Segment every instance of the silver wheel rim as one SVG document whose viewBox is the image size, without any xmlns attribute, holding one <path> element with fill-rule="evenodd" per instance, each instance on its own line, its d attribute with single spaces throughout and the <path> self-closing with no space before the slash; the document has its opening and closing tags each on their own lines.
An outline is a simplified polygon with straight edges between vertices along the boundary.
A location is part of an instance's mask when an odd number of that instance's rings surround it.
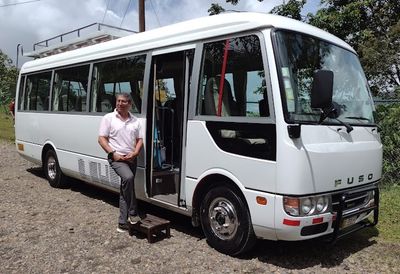
<svg viewBox="0 0 400 274">
<path fill-rule="evenodd" d="M 48 175 L 51 180 L 55 180 L 57 173 L 56 161 L 54 157 L 52 157 L 52 156 L 48 158 L 47 165 L 47 171 Z"/>
<path fill-rule="evenodd" d="M 232 239 L 235 235 L 237 231 L 239 224 L 237 214 L 235 209 L 232 203 L 228 200 L 220 197 L 215 199 L 210 203 L 209 212 L 210 226 L 215 235 L 219 238 L 223 240 L 228 240 Z"/>
</svg>

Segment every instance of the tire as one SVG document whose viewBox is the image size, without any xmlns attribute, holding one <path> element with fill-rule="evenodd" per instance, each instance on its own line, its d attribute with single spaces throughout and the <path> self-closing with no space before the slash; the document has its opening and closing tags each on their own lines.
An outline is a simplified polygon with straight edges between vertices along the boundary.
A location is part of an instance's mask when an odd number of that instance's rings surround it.
<svg viewBox="0 0 400 274">
<path fill-rule="evenodd" d="M 235 191 L 225 185 L 209 190 L 200 206 L 200 216 L 201 224 L 209 245 L 220 252 L 228 255 L 235 256 L 245 252 L 252 248 L 256 241 L 255 235 L 253 229 L 248 208 L 243 200 Z"/>
<path fill-rule="evenodd" d="M 60 168 L 57 156 L 54 150 L 48 150 L 46 153 L 43 168 L 46 177 L 50 185 L 51 186 L 55 188 L 64 188 L 66 185 L 65 177 L 62 172 Z"/>
</svg>

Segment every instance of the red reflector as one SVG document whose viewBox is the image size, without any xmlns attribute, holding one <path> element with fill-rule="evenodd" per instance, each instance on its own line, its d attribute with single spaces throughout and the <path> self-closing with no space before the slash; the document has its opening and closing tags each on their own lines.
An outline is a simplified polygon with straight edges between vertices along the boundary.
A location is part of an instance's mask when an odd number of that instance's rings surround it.
<svg viewBox="0 0 400 274">
<path fill-rule="evenodd" d="M 300 221 L 298 220 L 294 220 L 284 219 L 283 222 L 283 224 L 290 226 L 300 226 Z"/>
<path fill-rule="evenodd" d="M 313 224 L 318 224 L 323 222 L 323 217 L 319 217 L 321 218 L 314 218 L 312 221 Z"/>
</svg>

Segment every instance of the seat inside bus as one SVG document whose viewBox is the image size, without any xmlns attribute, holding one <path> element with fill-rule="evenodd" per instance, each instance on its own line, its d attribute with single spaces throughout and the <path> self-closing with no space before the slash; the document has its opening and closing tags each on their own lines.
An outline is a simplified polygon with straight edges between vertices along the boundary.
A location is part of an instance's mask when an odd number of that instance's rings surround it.
<svg viewBox="0 0 400 274">
<path fill-rule="evenodd" d="M 205 113 L 207 115 L 217 115 L 218 113 L 219 96 L 220 96 L 219 92 L 220 86 L 220 77 L 210 77 L 207 81 L 204 95 Z M 236 105 L 235 101 L 233 99 L 231 87 L 228 81 L 224 79 L 222 90 L 222 103 L 220 116 L 231 116 L 235 115 Z"/>
</svg>

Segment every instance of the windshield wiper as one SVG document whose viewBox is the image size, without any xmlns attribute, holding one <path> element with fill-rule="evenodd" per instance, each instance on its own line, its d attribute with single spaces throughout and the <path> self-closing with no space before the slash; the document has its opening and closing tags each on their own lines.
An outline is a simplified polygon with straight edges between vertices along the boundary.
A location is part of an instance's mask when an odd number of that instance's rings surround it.
<svg viewBox="0 0 400 274">
<path fill-rule="evenodd" d="M 349 116 L 344 117 L 348 119 L 361 120 L 370 121 L 370 119 L 363 117 L 359 117 Z"/>
<path fill-rule="evenodd" d="M 344 126 L 346 129 L 347 133 L 350 133 L 353 129 L 354 128 L 350 125 L 342 121 L 337 118 L 334 118 L 334 119 Z"/>
<path fill-rule="evenodd" d="M 353 129 L 354 128 L 350 125 L 338 119 L 338 118 L 340 114 L 340 107 L 337 103 L 333 102 L 332 101 L 332 105 L 330 108 L 322 109 L 320 117 L 319 124 L 323 124 L 321 123 L 328 117 L 337 121 L 346 128 L 347 133 L 350 133 Z"/>
</svg>

